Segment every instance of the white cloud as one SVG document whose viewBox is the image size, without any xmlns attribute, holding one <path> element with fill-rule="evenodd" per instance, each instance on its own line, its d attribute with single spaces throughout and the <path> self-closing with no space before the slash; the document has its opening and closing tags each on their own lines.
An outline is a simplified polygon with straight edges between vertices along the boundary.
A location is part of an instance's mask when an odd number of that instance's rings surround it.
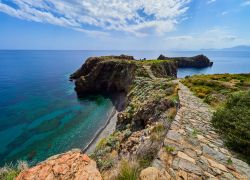
<svg viewBox="0 0 250 180">
<path fill-rule="evenodd" d="M 220 14 L 223 16 L 227 15 L 229 12 L 228 11 L 224 11 Z"/>
<path fill-rule="evenodd" d="M 207 3 L 208 4 L 210 4 L 216 2 L 216 0 L 208 0 Z"/>
<path fill-rule="evenodd" d="M 217 28 L 213 28 L 204 32 L 195 34 L 189 34 L 185 35 L 168 37 L 165 39 L 167 44 L 168 44 L 172 46 L 168 48 L 188 49 L 213 48 L 218 48 L 234 46 L 236 44 L 244 44 L 244 40 L 243 40 L 232 34 L 228 32 L 224 29 Z"/>
<path fill-rule="evenodd" d="M 151 34 L 162 34 L 174 30 L 179 21 L 180 18 L 183 18 L 188 8 L 189 0 L 70 0 L 72 1 L 64 0 L 10 0 L 12 1 L 4 0 L 0 0 L 0 11 L 21 19 L 38 22 L 54 24 L 59 26 L 68 27 L 88 33 L 92 31 L 96 34 L 100 33 L 101 34 L 111 30 L 127 32 L 140 36 Z M 11 2 L 12 7 L 8 2 Z"/>
<path fill-rule="evenodd" d="M 250 4 L 250 0 L 246 0 L 240 5 L 245 6 L 249 6 Z"/>
</svg>

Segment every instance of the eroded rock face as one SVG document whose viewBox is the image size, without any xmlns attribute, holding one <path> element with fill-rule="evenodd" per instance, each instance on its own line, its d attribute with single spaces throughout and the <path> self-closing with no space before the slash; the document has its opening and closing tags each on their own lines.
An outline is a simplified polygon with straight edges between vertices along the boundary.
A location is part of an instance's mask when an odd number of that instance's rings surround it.
<svg viewBox="0 0 250 180">
<path fill-rule="evenodd" d="M 39 164 L 19 174 L 19 176 L 15 179 L 18 180 L 54 180 L 58 179 L 77 180 L 89 179 L 94 180 L 101 180 L 102 178 L 100 172 L 97 170 L 95 161 L 91 160 L 87 155 L 81 153 L 80 150 L 75 150 L 65 153 L 54 156 Z"/>
<path fill-rule="evenodd" d="M 178 66 L 178 68 L 188 68 L 192 67 L 197 68 L 201 68 L 208 67 L 213 65 L 213 61 L 212 63 L 207 57 L 203 55 L 199 55 L 192 57 L 166 57 L 163 55 L 161 55 L 157 58 L 160 60 L 175 60 L 177 62 Z"/>
<path fill-rule="evenodd" d="M 171 101 L 167 99 L 161 99 L 163 100 L 155 101 L 151 101 L 146 104 L 142 107 L 131 117 L 126 116 L 124 113 L 120 113 L 118 114 L 117 129 L 123 129 L 126 125 L 131 123 L 131 124 L 133 131 L 141 130 L 145 128 L 145 127 L 153 122 L 159 121 L 161 113 L 158 112 L 164 112 L 168 109 L 172 107 L 175 107 L 175 104 Z"/>
<path fill-rule="evenodd" d="M 92 93 L 120 92 L 127 92 L 133 80 L 135 75 L 136 65 L 132 62 L 134 58 L 130 56 L 121 55 L 121 56 L 94 57 L 88 58 L 81 68 L 71 75 L 70 78 L 75 80 L 75 84 L 76 86 L 75 90 L 77 91 L 78 95 L 82 95 Z"/>
<path fill-rule="evenodd" d="M 177 62 L 173 61 L 171 62 L 167 62 L 167 61 L 165 62 L 153 64 L 151 67 L 151 70 L 155 77 L 160 78 L 168 77 L 169 76 L 173 77 L 177 77 L 177 72 L 178 66 Z"/>
</svg>

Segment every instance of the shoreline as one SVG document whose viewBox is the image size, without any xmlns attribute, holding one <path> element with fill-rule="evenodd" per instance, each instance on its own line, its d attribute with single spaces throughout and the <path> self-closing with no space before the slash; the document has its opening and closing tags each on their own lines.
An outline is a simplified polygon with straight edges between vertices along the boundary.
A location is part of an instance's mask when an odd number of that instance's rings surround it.
<svg viewBox="0 0 250 180">
<path fill-rule="evenodd" d="M 89 154 L 93 153 L 97 144 L 101 139 L 106 137 L 113 133 L 115 130 L 117 121 L 117 117 L 118 111 L 113 107 L 107 121 L 103 127 L 98 130 L 95 134 L 93 138 L 81 151 L 84 153 Z"/>
<path fill-rule="evenodd" d="M 98 142 L 102 139 L 107 137 L 113 133 L 116 130 L 117 118 L 118 113 L 124 108 L 125 101 L 125 97 L 124 94 L 118 94 L 120 95 L 116 95 L 113 97 L 112 98 L 114 102 L 114 104 L 110 113 L 104 126 L 99 129 L 95 134 L 93 138 L 81 151 L 84 153 L 89 154 L 93 153 L 95 149 Z"/>
</svg>

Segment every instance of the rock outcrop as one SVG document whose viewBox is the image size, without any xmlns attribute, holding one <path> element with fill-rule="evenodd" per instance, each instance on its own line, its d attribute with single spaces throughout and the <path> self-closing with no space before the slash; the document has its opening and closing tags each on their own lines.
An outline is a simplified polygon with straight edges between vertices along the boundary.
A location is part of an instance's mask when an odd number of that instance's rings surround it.
<svg viewBox="0 0 250 180">
<path fill-rule="evenodd" d="M 155 77 L 166 77 L 170 76 L 175 77 L 177 76 L 177 63 L 174 61 L 166 61 L 154 63 L 151 64 L 146 61 L 138 61 L 134 60 L 133 56 L 120 55 L 122 56 L 112 56 L 92 57 L 88 58 L 81 68 L 71 75 L 70 78 L 71 80 L 75 80 L 75 89 L 78 95 L 82 96 L 86 94 L 101 93 L 128 92 L 131 85 L 136 76 L 144 76 L 150 77 L 144 66 L 149 68 L 152 72 Z"/>
<path fill-rule="evenodd" d="M 89 179 L 94 180 L 101 180 L 102 178 L 100 172 L 97 170 L 95 161 L 91 160 L 87 155 L 81 153 L 80 150 L 72 150 L 72 151 L 54 156 L 39 164 L 27 170 L 20 173 L 16 180 L 53 180 L 57 179 L 78 180 L 85 180 Z"/>
<path fill-rule="evenodd" d="M 132 62 L 134 58 L 131 56 L 120 55 L 122 56 L 116 56 L 94 57 L 88 58 L 81 68 L 71 75 L 70 78 L 75 80 L 75 86 L 76 84 L 75 90 L 77 91 L 78 95 L 82 95 L 91 93 L 122 92 L 128 92 L 129 87 L 133 80 L 135 75 L 136 65 Z"/>
<path fill-rule="evenodd" d="M 164 55 L 160 55 L 158 58 L 158 60 L 173 60 L 177 61 L 178 67 L 179 68 L 188 68 L 192 67 L 197 68 L 201 68 L 208 67 L 213 65 L 213 61 L 212 63 L 207 57 L 203 55 L 199 55 L 192 57 L 165 57 Z"/>
</svg>

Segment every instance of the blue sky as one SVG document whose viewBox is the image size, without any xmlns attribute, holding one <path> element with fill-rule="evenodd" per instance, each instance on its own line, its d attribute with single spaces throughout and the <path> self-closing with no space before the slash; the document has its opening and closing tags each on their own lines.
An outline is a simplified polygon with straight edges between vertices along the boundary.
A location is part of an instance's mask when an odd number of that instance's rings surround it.
<svg viewBox="0 0 250 180">
<path fill-rule="evenodd" d="M 241 45 L 250 45 L 250 0 L 69 0 L 0 0 L 0 49 L 68 49 L 133 50 L 150 50 L 183 49 L 220 48 Z"/>
</svg>

